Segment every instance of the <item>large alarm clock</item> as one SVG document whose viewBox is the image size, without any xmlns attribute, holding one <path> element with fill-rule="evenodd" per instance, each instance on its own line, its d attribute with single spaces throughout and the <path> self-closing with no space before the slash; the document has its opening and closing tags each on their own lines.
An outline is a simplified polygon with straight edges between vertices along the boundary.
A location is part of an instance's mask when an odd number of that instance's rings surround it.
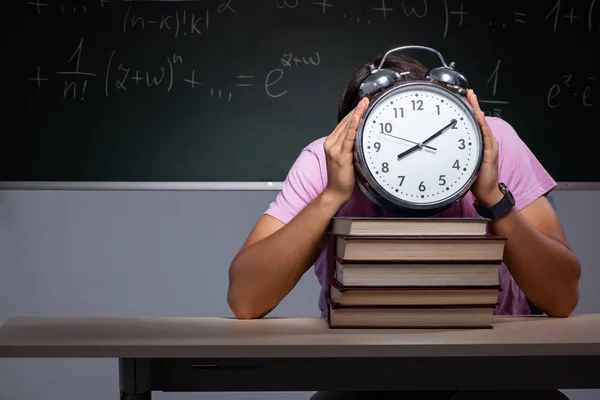
<svg viewBox="0 0 600 400">
<path fill-rule="evenodd" d="M 371 66 L 371 74 L 360 84 L 360 97 L 369 96 L 370 102 L 357 129 L 355 147 L 355 165 L 358 186 L 371 201 L 400 216 L 429 216 L 440 213 L 457 203 L 469 190 L 479 173 L 483 157 L 483 135 L 474 111 L 466 99 L 467 79 L 454 69 L 454 63 L 446 64 L 441 54 L 432 48 L 421 46 L 403 46 L 388 51 L 382 58 L 379 67 Z M 409 49 L 423 49 L 436 53 L 441 60 L 442 66 L 430 69 L 423 77 L 404 79 L 404 73 L 382 68 L 386 58 L 390 53 Z"/>
</svg>

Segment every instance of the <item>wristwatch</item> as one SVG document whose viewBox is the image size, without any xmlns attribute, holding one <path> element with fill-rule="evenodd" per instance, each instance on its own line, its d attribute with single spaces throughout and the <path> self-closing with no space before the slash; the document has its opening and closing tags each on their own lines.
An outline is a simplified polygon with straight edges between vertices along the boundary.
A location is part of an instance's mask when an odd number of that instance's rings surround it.
<svg viewBox="0 0 600 400">
<path fill-rule="evenodd" d="M 504 195 L 502 199 L 497 203 L 489 207 L 484 207 L 476 201 L 473 204 L 476 211 L 483 217 L 492 220 L 499 218 L 504 215 L 513 208 L 515 204 L 515 200 L 512 194 L 508 188 L 504 183 L 500 182 L 498 184 L 500 190 Z"/>
</svg>

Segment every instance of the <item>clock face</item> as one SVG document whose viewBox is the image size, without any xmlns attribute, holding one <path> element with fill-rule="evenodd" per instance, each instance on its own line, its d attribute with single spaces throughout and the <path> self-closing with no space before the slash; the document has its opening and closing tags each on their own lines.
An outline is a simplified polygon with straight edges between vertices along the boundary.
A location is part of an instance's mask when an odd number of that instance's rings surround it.
<svg viewBox="0 0 600 400">
<path fill-rule="evenodd" d="M 451 201 L 465 192 L 479 168 L 483 143 L 479 125 L 471 111 L 460 99 L 443 89 L 431 84 L 410 83 L 389 92 L 373 103 L 372 108 L 365 117 L 361 134 L 357 138 L 357 145 L 363 158 L 363 163 L 381 190 L 387 191 L 387 196 L 418 207 L 433 206 Z M 424 146 L 418 146 L 425 141 Z"/>
</svg>

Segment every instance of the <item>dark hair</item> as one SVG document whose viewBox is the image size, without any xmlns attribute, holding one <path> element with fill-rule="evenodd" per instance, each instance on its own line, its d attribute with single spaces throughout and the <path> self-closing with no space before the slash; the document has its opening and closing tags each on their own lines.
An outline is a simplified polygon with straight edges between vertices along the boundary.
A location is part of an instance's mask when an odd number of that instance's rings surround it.
<svg viewBox="0 0 600 400">
<path fill-rule="evenodd" d="M 340 102 L 338 112 L 338 122 L 342 120 L 358 103 L 359 99 L 359 87 L 361 82 L 371 73 L 370 66 L 372 64 L 378 67 L 383 55 L 378 55 L 372 60 L 367 61 L 361 65 L 352 77 L 343 92 Z M 382 68 L 386 68 L 394 70 L 398 72 L 410 72 L 403 77 L 407 80 L 422 80 L 428 70 L 425 66 L 418 61 L 404 54 L 392 53 L 387 56 Z"/>
</svg>

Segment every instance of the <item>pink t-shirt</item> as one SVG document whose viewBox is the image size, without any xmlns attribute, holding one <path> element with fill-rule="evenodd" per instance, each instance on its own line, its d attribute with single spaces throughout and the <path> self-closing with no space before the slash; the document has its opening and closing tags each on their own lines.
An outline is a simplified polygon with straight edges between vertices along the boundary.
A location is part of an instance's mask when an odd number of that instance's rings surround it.
<svg viewBox="0 0 600 400">
<path fill-rule="evenodd" d="M 489 126 L 499 143 L 499 180 L 507 185 L 515 197 L 517 210 L 521 210 L 537 198 L 555 189 L 556 183 L 517 134 L 510 124 L 497 117 L 486 117 Z M 327 169 L 323 145 L 325 137 L 314 141 L 302 150 L 285 179 L 282 189 L 265 212 L 285 224 L 291 220 L 308 204 L 324 190 L 327 184 Z M 499 278 L 502 288 L 495 314 L 525 315 L 531 312 L 526 298 L 512 277 L 504 263 L 499 265 Z M 315 273 L 321 285 L 319 304 L 322 316 L 328 316 L 327 298 L 328 284 L 333 278 L 333 237 L 328 237 L 314 266 Z M 374 204 L 356 187 L 354 195 L 338 212 L 338 216 L 387 216 L 387 212 Z M 473 206 L 474 197 L 469 191 L 461 201 L 448 210 L 438 215 L 438 217 L 479 217 Z"/>
</svg>

